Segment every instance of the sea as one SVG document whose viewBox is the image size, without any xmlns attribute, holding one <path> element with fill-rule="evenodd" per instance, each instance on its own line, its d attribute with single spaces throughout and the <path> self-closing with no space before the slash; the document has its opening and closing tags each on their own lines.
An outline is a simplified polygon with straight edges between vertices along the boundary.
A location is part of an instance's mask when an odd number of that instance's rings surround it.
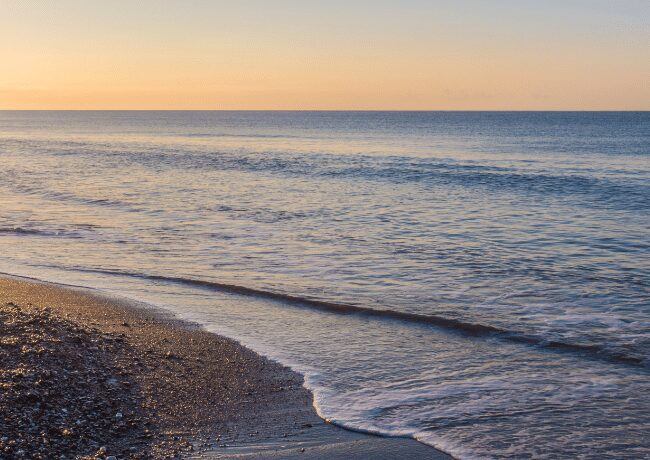
<svg viewBox="0 0 650 460">
<path fill-rule="evenodd" d="M 650 112 L 433 112 L 101 111 L 1 111 L 0 116 L 0 272 L 91 288 L 162 308 L 235 340 L 302 373 L 321 417 L 349 429 L 416 439 L 459 458 L 614 459 L 650 459 Z"/>
</svg>

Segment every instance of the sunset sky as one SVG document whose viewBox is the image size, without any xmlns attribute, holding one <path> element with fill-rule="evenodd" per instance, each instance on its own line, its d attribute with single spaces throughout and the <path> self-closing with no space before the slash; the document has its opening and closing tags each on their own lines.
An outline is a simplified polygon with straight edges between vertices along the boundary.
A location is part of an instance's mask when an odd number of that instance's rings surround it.
<svg viewBox="0 0 650 460">
<path fill-rule="evenodd" d="M 0 109 L 437 109 L 650 109 L 650 0 L 401 0 L 310 0 L 244 1 L 193 0 L 1 0 L 0 11 Z"/>
</svg>

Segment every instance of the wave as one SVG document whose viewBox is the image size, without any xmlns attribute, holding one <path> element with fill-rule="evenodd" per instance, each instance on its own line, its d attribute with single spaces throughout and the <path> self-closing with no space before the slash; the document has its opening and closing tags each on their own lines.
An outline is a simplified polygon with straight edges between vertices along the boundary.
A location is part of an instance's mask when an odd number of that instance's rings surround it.
<svg viewBox="0 0 650 460">
<path fill-rule="evenodd" d="M 31 183 L 27 184 L 12 180 L 9 175 L 6 175 L 7 181 L 11 188 L 11 191 L 30 196 L 37 196 L 55 202 L 73 203 L 85 206 L 96 207 L 105 207 L 119 209 L 130 212 L 160 212 L 146 207 L 144 203 L 124 201 L 113 198 L 97 198 L 82 196 L 72 192 L 66 192 L 51 190 L 40 184 Z"/>
<path fill-rule="evenodd" d="M 162 167 L 187 170 L 228 170 L 269 173 L 297 177 L 335 178 L 400 183 L 415 183 L 427 185 L 450 185 L 548 197 L 560 197 L 580 201 L 582 205 L 592 208 L 610 208 L 637 212 L 650 209 L 650 187 L 643 180 L 646 172 L 642 169 L 627 174 L 642 174 L 631 181 L 615 177 L 597 176 L 587 169 L 553 173 L 543 169 L 530 170 L 509 166 L 482 165 L 448 159 L 387 155 L 376 156 L 361 152 L 355 155 L 337 155 L 306 150 L 298 154 L 258 151 L 207 151 L 186 145 L 169 147 L 158 145 L 153 148 L 136 143 L 68 142 L 47 139 L 28 143 L 28 151 L 37 150 L 48 154 L 65 152 L 81 156 L 94 157 L 107 167 L 122 165 L 124 161 L 158 170 Z M 291 138 L 291 134 L 184 133 L 183 137 L 208 137 Z M 90 205 L 119 206 L 130 204 L 112 201 L 81 198 Z M 52 199 L 71 199 L 64 196 L 51 196 Z"/>
<path fill-rule="evenodd" d="M 284 303 L 342 315 L 358 315 L 372 318 L 394 320 L 438 327 L 450 331 L 476 337 L 494 338 L 510 342 L 533 346 L 553 351 L 578 353 L 588 358 L 615 363 L 643 367 L 647 367 L 646 360 L 642 357 L 613 351 L 602 345 L 562 342 L 532 335 L 526 335 L 495 326 L 462 321 L 437 315 L 421 314 L 374 308 L 357 305 L 339 303 L 230 284 L 181 277 L 157 275 L 127 271 L 83 268 L 65 268 L 67 270 L 113 276 L 124 276 L 146 280 L 180 284 L 188 286 L 277 301 Z"/>
<path fill-rule="evenodd" d="M 30 236 L 57 237 L 81 238 L 80 234 L 68 232 L 61 230 L 52 231 L 36 229 L 32 229 L 20 227 L 0 227 L 0 234 L 8 234 Z"/>
<path fill-rule="evenodd" d="M 314 139 L 314 137 L 303 136 L 284 134 L 267 134 L 251 133 L 247 134 L 229 133 L 177 133 L 176 137 L 199 138 L 251 138 L 274 139 Z"/>
<path fill-rule="evenodd" d="M 0 227 L 0 233 L 5 233 L 23 235 L 34 235 L 47 236 L 51 236 L 50 232 L 40 231 L 42 230 L 29 229 L 18 227 Z"/>
</svg>

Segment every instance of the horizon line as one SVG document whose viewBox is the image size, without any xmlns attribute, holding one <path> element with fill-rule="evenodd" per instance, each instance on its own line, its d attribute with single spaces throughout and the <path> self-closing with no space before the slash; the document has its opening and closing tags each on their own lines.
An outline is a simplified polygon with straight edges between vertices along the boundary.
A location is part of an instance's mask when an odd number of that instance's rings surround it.
<svg viewBox="0 0 650 460">
<path fill-rule="evenodd" d="M 105 109 L 101 108 L 91 109 L 24 109 L 0 108 L 0 112 L 113 112 L 446 112 L 450 113 L 457 112 L 492 112 L 496 113 L 511 112 L 558 112 L 573 113 L 580 112 L 593 113 L 616 112 L 650 112 L 650 108 L 646 109 L 168 109 Z"/>
</svg>

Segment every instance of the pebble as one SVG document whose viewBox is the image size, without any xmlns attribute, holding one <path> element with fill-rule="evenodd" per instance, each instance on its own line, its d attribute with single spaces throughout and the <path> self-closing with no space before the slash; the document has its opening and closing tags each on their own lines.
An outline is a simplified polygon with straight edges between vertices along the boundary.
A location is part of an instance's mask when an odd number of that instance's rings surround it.
<svg viewBox="0 0 650 460">
<path fill-rule="evenodd" d="M 0 403 L 0 460 L 15 458 L 45 459 L 94 458 L 109 459 L 125 458 L 160 458 L 180 446 L 161 447 L 155 439 L 159 432 L 149 433 L 145 442 L 138 440 L 148 421 L 138 412 L 140 405 L 137 394 L 129 385 L 121 386 L 120 381 L 112 376 L 121 375 L 126 369 L 116 367 L 115 356 L 128 356 L 130 352 L 125 341 L 118 341 L 94 328 L 87 328 L 55 314 L 50 310 L 29 311 L 16 304 L 0 304 Z M 102 440 L 107 445 L 98 445 L 95 440 Z M 108 445 L 112 451 L 107 458 Z"/>
</svg>

